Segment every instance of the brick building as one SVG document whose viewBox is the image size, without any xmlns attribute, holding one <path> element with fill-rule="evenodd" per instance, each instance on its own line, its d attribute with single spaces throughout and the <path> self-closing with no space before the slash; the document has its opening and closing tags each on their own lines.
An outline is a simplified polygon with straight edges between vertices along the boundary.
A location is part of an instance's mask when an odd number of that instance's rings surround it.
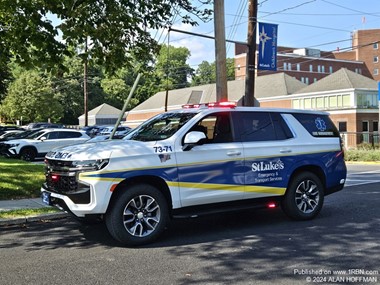
<svg viewBox="0 0 380 285">
<path fill-rule="evenodd" d="M 335 58 L 335 53 L 321 51 L 317 49 L 303 48 L 299 49 L 287 47 L 278 47 L 277 58 L 277 71 L 257 70 L 257 76 L 283 72 L 295 78 L 308 85 L 313 83 L 333 73 L 342 68 L 346 68 L 356 73 L 372 78 L 372 74 L 367 67 L 365 61 L 352 60 L 350 59 L 351 55 L 346 58 Z M 245 79 L 246 69 L 246 46 L 239 44 L 235 44 L 235 80 L 241 80 Z"/>
<path fill-rule="evenodd" d="M 349 60 L 354 61 L 360 61 L 365 63 L 367 68 L 370 72 L 372 76 L 376 81 L 380 81 L 380 51 L 379 47 L 380 39 L 380 29 L 370 29 L 366 30 L 357 30 L 352 33 L 352 51 L 338 51 L 333 53 L 334 57 L 337 59 Z"/>
</svg>

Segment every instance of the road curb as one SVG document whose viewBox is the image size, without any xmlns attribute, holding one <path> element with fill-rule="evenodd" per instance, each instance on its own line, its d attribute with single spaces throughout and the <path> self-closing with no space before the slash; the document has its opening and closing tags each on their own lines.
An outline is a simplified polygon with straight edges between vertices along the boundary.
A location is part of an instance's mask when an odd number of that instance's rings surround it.
<svg viewBox="0 0 380 285">
<path fill-rule="evenodd" d="M 47 214 L 32 216 L 10 219 L 0 219 L 0 226 L 4 226 L 15 225 L 25 224 L 34 222 L 38 222 L 46 220 L 52 220 L 61 219 L 65 218 L 69 216 L 67 213 L 53 213 L 51 214 Z"/>
</svg>

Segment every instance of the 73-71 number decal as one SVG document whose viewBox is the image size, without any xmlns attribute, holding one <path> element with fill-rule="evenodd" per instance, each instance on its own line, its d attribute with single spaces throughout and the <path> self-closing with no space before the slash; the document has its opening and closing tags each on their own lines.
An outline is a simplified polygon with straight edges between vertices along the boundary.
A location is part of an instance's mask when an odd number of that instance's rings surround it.
<svg viewBox="0 0 380 285">
<path fill-rule="evenodd" d="M 172 152 L 172 146 L 154 146 L 156 147 L 152 147 L 154 148 L 154 152 L 157 153 Z"/>
</svg>

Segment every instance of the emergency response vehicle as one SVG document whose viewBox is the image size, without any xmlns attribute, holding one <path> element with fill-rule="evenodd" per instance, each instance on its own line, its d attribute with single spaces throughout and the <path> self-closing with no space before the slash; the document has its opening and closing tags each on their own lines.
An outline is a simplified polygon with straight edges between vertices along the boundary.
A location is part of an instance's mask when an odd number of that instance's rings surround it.
<svg viewBox="0 0 380 285">
<path fill-rule="evenodd" d="M 205 214 L 248 208 L 282 207 L 283 211 L 290 217 L 297 220 L 313 219 L 321 210 L 325 196 L 343 189 L 346 177 L 346 168 L 339 133 L 327 114 L 323 112 L 287 109 L 272 109 L 249 107 L 240 107 L 224 103 L 186 106 L 182 109 L 159 114 L 135 129 L 122 140 L 110 140 L 71 146 L 52 151 L 46 155 L 46 181 L 41 188 L 43 201 L 71 213 L 83 221 L 96 217 L 103 219 L 111 235 L 117 240 L 127 245 L 141 245 L 155 240 L 164 230 L 171 218 L 180 217 L 192 217 Z"/>
</svg>

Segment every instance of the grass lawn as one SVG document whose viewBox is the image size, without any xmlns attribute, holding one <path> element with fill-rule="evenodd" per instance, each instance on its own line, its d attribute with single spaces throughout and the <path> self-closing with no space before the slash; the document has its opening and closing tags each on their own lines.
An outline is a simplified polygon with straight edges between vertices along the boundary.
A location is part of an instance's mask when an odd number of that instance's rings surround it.
<svg viewBox="0 0 380 285">
<path fill-rule="evenodd" d="M 0 219 L 10 219 L 22 217 L 38 216 L 39 215 L 60 212 L 58 209 L 51 207 L 44 207 L 46 208 L 28 209 L 22 209 L 6 211 L 0 211 Z"/>
<path fill-rule="evenodd" d="M 25 198 L 31 198 L 40 197 L 40 188 L 45 179 L 44 172 L 44 164 L 35 164 L 15 159 L 5 158 L 0 156 L 0 200 L 5 200 Z"/>
</svg>

